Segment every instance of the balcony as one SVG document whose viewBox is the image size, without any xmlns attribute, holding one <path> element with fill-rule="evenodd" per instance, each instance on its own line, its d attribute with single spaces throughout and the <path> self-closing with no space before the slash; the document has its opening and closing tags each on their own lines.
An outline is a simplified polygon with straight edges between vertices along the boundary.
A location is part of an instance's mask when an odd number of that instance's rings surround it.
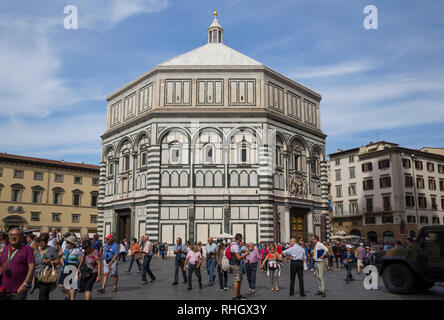
<svg viewBox="0 0 444 320">
<path fill-rule="evenodd" d="M 373 214 L 384 213 L 388 213 L 393 212 L 393 208 L 390 206 L 383 206 L 385 207 L 369 208 L 363 208 L 364 214 Z"/>
<path fill-rule="evenodd" d="M 338 213 L 334 212 L 333 219 L 342 218 L 346 218 L 361 217 L 362 215 L 362 213 L 358 211 L 356 212 L 351 212 L 351 213 L 348 211 L 344 211 L 340 214 L 336 214 Z"/>
</svg>

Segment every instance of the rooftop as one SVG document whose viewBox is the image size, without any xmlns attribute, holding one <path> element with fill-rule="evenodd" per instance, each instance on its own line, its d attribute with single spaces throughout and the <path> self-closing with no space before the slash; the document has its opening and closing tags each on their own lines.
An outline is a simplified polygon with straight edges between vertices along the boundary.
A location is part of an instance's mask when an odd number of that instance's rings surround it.
<svg viewBox="0 0 444 320">
<path fill-rule="evenodd" d="M 100 167 L 96 165 L 80 163 L 68 162 L 48 159 L 31 157 L 19 155 L 10 154 L 6 153 L 0 153 L 0 161 L 9 161 L 26 163 L 31 164 L 35 164 L 52 166 L 59 167 L 75 169 L 99 171 Z"/>
</svg>

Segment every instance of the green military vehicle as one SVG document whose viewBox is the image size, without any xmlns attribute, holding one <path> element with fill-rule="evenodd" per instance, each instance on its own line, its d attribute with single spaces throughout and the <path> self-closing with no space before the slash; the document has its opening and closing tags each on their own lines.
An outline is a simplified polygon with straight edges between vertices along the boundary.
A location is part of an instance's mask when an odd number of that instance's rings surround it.
<svg viewBox="0 0 444 320">
<path fill-rule="evenodd" d="M 434 286 L 436 282 L 444 282 L 444 225 L 439 225 L 435 226 L 426 226 L 421 229 L 416 240 L 411 243 L 406 247 L 388 249 L 385 253 L 381 260 L 381 264 L 379 268 L 379 273 L 382 277 L 386 288 L 393 293 L 404 294 L 408 293 L 415 289 L 418 290 L 427 290 Z"/>
</svg>

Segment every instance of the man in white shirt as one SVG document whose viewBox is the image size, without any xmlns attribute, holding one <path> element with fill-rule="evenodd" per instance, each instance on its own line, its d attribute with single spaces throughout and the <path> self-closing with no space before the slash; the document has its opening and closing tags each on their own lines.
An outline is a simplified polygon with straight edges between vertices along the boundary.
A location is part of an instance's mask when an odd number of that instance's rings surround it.
<svg viewBox="0 0 444 320">
<path fill-rule="evenodd" d="M 152 258 L 153 252 L 153 243 L 149 240 L 148 235 L 144 235 L 143 237 L 142 235 L 142 252 L 144 259 L 143 257 L 142 272 L 142 280 L 139 284 L 146 284 L 147 282 L 146 273 L 147 275 L 147 272 L 151 279 L 151 284 L 156 278 L 150 269 L 150 263 Z"/>
<path fill-rule="evenodd" d="M 315 295 L 321 295 L 325 298 L 325 282 L 324 278 L 325 266 L 324 258 L 327 256 L 328 250 L 319 240 L 319 236 L 313 234 L 312 241 L 314 245 L 313 252 L 313 257 L 315 268 L 314 274 L 318 280 L 319 292 Z"/>
<path fill-rule="evenodd" d="M 289 295 L 292 296 L 294 295 L 295 276 L 298 275 L 298 279 L 300 292 L 301 297 L 305 296 L 304 292 L 303 275 L 304 267 L 303 269 L 303 264 L 306 259 L 306 256 L 304 248 L 297 244 L 295 237 L 290 240 L 290 247 L 283 252 L 283 256 L 290 258 L 290 291 Z"/>
</svg>

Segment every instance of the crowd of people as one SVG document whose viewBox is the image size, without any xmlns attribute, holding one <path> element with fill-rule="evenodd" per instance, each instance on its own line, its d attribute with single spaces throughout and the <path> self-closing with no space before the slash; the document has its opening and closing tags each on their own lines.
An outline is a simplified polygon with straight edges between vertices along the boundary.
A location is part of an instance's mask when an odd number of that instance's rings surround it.
<svg viewBox="0 0 444 320">
<path fill-rule="evenodd" d="M 96 233 L 90 240 L 87 235 L 79 238 L 68 232 L 62 235 L 53 227 L 49 233 L 42 233 L 37 237 L 31 233 L 25 234 L 19 228 L 13 228 L 7 234 L 0 232 L 0 299 L 26 299 L 28 291 L 38 290 L 39 300 L 49 300 L 50 292 L 58 286 L 66 300 L 75 300 L 77 292 L 84 292 L 86 301 L 91 299 L 94 284 L 100 285 L 97 293 L 104 293 L 109 279 L 112 278 L 112 293 L 118 290 L 118 264 L 126 263 L 126 258 L 130 257 L 128 267 L 124 272 L 131 272 L 135 262 L 141 275 L 140 285 L 148 284 L 147 274 L 152 284 L 157 278 L 149 267 L 153 258 L 166 259 L 169 251 L 167 243 L 149 241 L 148 235 L 142 236 L 140 240 L 133 238 L 130 245 L 125 237 L 118 244 L 112 235 L 107 235 L 103 244 Z M 315 234 L 309 242 L 292 238 L 289 243 L 245 243 L 241 234 L 236 234 L 233 240 L 215 241 L 210 237 L 206 244 L 185 242 L 178 237 L 172 250 L 175 262 L 173 286 L 179 284 L 179 272 L 188 289 L 192 291 L 192 279 L 194 274 L 197 278 L 199 289 L 202 289 L 203 283 L 201 271 L 204 260 L 209 286 L 215 285 L 217 278 L 221 292 L 228 290 L 228 278 L 233 277 L 233 300 L 242 300 L 246 298 L 240 294 L 242 279 L 246 276 L 249 292 L 256 293 L 256 277 L 261 271 L 269 277 L 271 291 L 278 292 L 282 267 L 288 264 L 290 268 L 290 285 L 289 294 L 293 297 L 296 275 L 298 276 L 300 296 L 305 296 L 303 275 L 306 270 L 312 271 L 318 282 L 318 295 L 325 297 L 325 272 L 337 268 L 346 270 L 346 283 L 353 280 L 352 271 L 356 265 L 357 273 L 361 273 L 366 266 L 376 264 L 376 255 L 392 247 L 401 247 L 409 244 L 392 241 L 376 243 L 348 243 L 341 241 L 321 242 Z"/>
</svg>

